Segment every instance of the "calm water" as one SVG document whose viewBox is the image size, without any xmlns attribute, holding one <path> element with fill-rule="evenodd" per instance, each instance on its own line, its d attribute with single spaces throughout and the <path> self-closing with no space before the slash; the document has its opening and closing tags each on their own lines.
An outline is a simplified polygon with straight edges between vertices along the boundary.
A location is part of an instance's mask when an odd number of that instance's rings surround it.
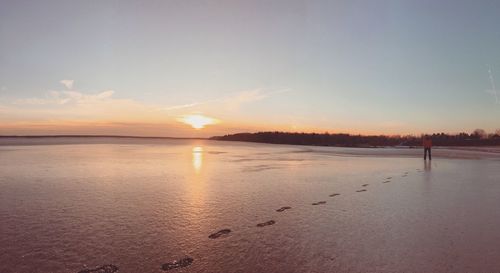
<svg viewBox="0 0 500 273">
<path fill-rule="evenodd" d="M 74 272 L 106 264 L 119 266 L 119 272 L 162 272 L 161 265 L 186 256 L 194 258 L 192 265 L 167 272 L 488 272 L 500 270 L 500 161 L 489 159 L 480 160 L 435 158 L 432 164 L 425 165 L 421 157 L 375 156 L 351 156 L 335 152 L 342 149 L 186 140 L 108 140 L 104 143 L 17 146 L 13 145 L 0 146 L 0 272 Z M 208 239 L 209 234 L 228 227 L 233 232 L 217 239 Z M 276 224 L 257 228 L 256 224 L 273 220 Z M 275 211 L 284 205 L 292 208 L 282 212 Z M 321 205 L 310 205 L 319 201 L 327 201 Z M 329 197 L 333 192 L 341 195 Z"/>
</svg>

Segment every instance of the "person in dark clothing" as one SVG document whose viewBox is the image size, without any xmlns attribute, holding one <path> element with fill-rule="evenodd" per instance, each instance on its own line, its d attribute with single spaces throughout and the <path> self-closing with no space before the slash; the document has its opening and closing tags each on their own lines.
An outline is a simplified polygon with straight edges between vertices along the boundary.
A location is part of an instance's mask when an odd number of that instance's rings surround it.
<svg viewBox="0 0 500 273">
<path fill-rule="evenodd" d="M 427 153 L 429 156 L 429 160 L 432 160 L 431 156 L 432 140 L 432 139 L 427 136 L 426 135 L 423 139 L 424 153 L 424 160 L 428 159 L 427 158 Z"/>
</svg>

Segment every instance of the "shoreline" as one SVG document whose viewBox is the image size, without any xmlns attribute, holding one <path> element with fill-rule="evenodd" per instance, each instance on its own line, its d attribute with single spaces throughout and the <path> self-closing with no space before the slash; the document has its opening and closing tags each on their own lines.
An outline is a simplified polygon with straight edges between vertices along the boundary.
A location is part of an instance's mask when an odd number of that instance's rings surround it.
<svg viewBox="0 0 500 273">
<path fill-rule="evenodd" d="M 177 137 L 155 136 L 138 136 L 116 135 L 0 135 L 0 139 L 11 138 L 35 138 L 33 139 L 40 138 L 121 138 L 144 139 L 210 139 L 208 138 L 199 138 L 191 137 L 193 138 L 185 137 Z"/>
<path fill-rule="evenodd" d="M 335 156 L 372 157 L 397 157 L 418 158 L 423 157 L 423 147 L 401 146 L 373 147 L 353 147 L 331 146 L 280 144 L 244 141 L 229 141 L 198 138 L 147 137 L 123 136 L 67 136 L 59 135 L 57 136 L 0 136 L 0 147 L 17 146 L 60 145 L 72 145 L 115 144 L 122 145 L 126 144 L 137 145 L 147 145 L 152 144 L 159 145 L 177 141 L 201 141 L 206 142 L 208 146 L 215 144 L 234 145 L 267 145 L 292 149 L 298 149 L 298 153 L 307 152 Z M 435 146 L 432 150 L 432 154 L 435 159 L 441 158 L 454 159 L 487 159 L 500 160 L 500 146 Z"/>
</svg>

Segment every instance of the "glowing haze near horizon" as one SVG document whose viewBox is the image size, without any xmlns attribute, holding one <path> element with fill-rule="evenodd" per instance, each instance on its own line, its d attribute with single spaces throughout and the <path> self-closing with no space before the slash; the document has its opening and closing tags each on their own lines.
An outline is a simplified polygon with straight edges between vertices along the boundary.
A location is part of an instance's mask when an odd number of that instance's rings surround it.
<svg viewBox="0 0 500 273">
<path fill-rule="evenodd" d="M 500 106 L 494 80 L 500 76 L 500 2 L 488 1 L 186 1 L 2 1 L 0 8 L 0 135 L 73 134 L 104 134 L 197 137 L 248 131 L 272 130 L 316 132 L 341 132 L 371 134 L 401 134 L 431 132 L 469 132 L 477 128 L 493 131 L 500 127 Z"/>
</svg>

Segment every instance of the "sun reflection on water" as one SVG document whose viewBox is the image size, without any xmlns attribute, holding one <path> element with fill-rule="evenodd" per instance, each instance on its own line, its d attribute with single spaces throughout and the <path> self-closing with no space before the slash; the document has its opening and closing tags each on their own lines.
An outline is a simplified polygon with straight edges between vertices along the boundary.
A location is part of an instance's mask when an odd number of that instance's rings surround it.
<svg viewBox="0 0 500 273">
<path fill-rule="evenodd" d="M 192 161 L 193 167 L 196 173 L 199 173 L 202 167 L 203 159 L 203 148 L 199 146 L 195 146 L 197 147 L 193 147 L 192 152 Z"/>
</svg>

